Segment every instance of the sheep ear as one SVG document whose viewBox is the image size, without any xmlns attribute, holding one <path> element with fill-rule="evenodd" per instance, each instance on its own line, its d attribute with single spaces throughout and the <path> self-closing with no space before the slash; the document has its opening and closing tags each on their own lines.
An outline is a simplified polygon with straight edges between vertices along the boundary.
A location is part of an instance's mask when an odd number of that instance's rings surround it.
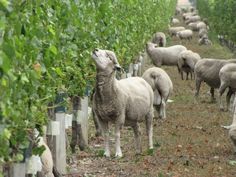
<svg viewBox="0 0 236 177">
<path fill-rule="evenodd" d="M 115 70 L 120 71 L 118 72 L 122 71 L 122 67 L 118 64 L 115 64 Z"/>
</svg>

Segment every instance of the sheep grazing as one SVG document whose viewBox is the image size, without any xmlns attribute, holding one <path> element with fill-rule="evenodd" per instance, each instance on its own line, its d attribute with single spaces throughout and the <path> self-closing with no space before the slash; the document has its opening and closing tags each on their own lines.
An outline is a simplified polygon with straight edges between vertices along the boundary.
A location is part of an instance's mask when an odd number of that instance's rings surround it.
<svg viewBox="0 0 236 177">
<path fill-rule="evenodd" d="M 176 36 L 177 32 L 184 30 L 185 30 L 185 28 L 181 26 L 177 26 L 179 27 L 169 27 L 169 33 L 171 36 L 172 38 L 172 36 Z"/>
<path fill-rule="evenodd" d="M 231 63 L 223 66 L 220 70 L 219 75 L 220 79 L 220 83 L 221 83 L 219 88 L 220 100 L 220 108 L 221 110 L 225 109 L 223 107 L 222 100 L 221 98 L 224 93 L 227 87 L 228 88 L 229 88 L 226 98 L 227 104 L 227 111 L 229 108 L 230 100 L 231 96 L 235 93 L 236 89 L 236 65 L 235 63 Z"/>
<path fill-rule="evenodd" d="M 166 45 L 166 37 L 164 33 L 162 32 L 158 32 L 156 33 L 155 33 L 153 37 L 152 42 L 156 44 L 160 47 L 165 47 Z"/>
<path fill-rule="evenodd" d="M 193 22 L 197 22 L 201 20 L 200 16 L 196 15 L 197 16 L 188 16 L 186 19 L 185 23 L 188 24 Z"/>
<path fill-rule="evenodd" d="M 166 103 L 170 94 L 171 93 L 173 89 L 173 85 L 171 80 L 167 73 L 162 69 L 157 67 L 153 67 L 151 68 L 150 68 L 144 72 L 142 77 L 150 84 L 153 90 L 154 94 L 154 101 L 153 103 L 156 110 L 159 114 L 159 117 L 165 119 L 166 117 Z"/>
<path fill-rule="evenodd" d="M 177 66 L 178 61 L 178 57 L 177 57 L 182 51 L 187 50 L 186 47 L 185 47 L 181 45 L 176 45 L 168 47 L 157 47 L 155 46 L 157 45 L 150 42 L 148 44 L 147 42 L 146 49 L 148 54 L 151 59 L 156 66 L 160 67 L 161 65 L 176 66 Z"/>
<path fill-rule="evenodd" d="M 225 64 L 232 63 L 236 63 L 236 59 L 223 60 L 219 59 L 202 59 L 197 62 L 195 66 L 194 71 L 196 79 L 195 78 L 196 84 L 196 89 L 195 96 L 198 97 L 201 84 L 202 81 L 206 82 L 210 87 L 211 96 L 211 100 L 213 101 L 215 100 L 214 95 L 214 89 L 219 88 L 220 86 L 220 79 L 219 74 L 220 70 Z"/>
<path fill-rule="evenodd" d="M 203 37 L 199 39 L 198 42 L 199 45 L 212 45 L 211 39 L 210 41 L 208 37 L 206 34 L 202 36 Z"/>
<path fill-rule="evenodd" d="M 188 29 L 186 30 L 185 30 L 177 32 L 177 35 L 176 36 L 180 38 L 182 41 L 182 39 L 186 39 L 191 40 L 193 35 L 193 31 Z"/>
<path fill-rule="evenodd" d="M 181 22 L 177 19 L 177 18 L 173 18 L 171 21 L 172 24 L 177 24 Z"/>
<path fill-rule="evenodd" d="M 202 21 L 197 23 L 197 27 L 198 31 L 202 29 L 207 29 L 207 25 L 203 22 Z"/>
<path fill-rule="evenodd" d="M 108 157 L 110 156 L 109 143 L 109 130 L 108 123 L 111 122 L 115 124 L 115 141 L 116 157 L 122 157 L 122 152 L 120 146 L 120 131 L 123 125 L 132 127 L 134 131 L 136 143 L 136 149 L 137 153 L 141 153 L 141 143 L 139 122 L 146 120 L 146 125 L 149 143 L 149 148 L 152 149 L 153 147 L 152 134 L 153 128 L 152 124 L 153 116 L 153 91 L 151 87 L 143 78 L 137 77 L 132 77 L 124 79 L 118 80 L 115 78 L 116 70 L 122 70 L 114 53 L 114 52 L 106 50 L 96 49 L 92 52 L 92 57 L 96 65 L 97 70 L 96 79 L 96 83 L 95 92 L 93 96 L 93 107 L 95 114 L 96 118 L 104 136 L 105 136 L 105 151 L 104 155 Z"/>
<path fill-rule="evenodd" d="M 191 78 L 192 80 L 192 74 L 194 74 L 194 69 L 195 65 L 201 58 L 199 54 L 195 53 L 190 50 L 185 50 L 187 51 L 184 51 L 179 54 L 178 63 L 178 68 L 181 75 L 182 80 L 184 79 L 183 76 L 183 72 L 187 73 L 186 74 L 186 80 L 188 80 L 188 76 L 190 72 Z"/>
<path fill-rule="evenodd" d="M 188 25 L 191 29 L 191 30 L 195 31 L 199 31 L 198 30 L 197 26 L 198 22 L 192 22 L 194 23 L 189 23 Z"/>
<path fill-rule="evenodd" d="M 203 36 L 207 36 L 208 32 L 207 29 L 203 28 L 199 30 L 199 35 L 198 33 L 199 38 L 202 38 Z"/>
<path fill-rule="evenodd" d="M 43 139 L 43 137 L 39 137 L 38 140 L 39 138 L 38 146 L 44 146 L 45 148 L 45 149 L 41 156 L 42 168 L 42 172 L 41 170 L 40 175 L 42 175 L 42 177 L 54 177 L 53 170 L 53 160 L 51 152 L 49 148 Z"/>
</svg>

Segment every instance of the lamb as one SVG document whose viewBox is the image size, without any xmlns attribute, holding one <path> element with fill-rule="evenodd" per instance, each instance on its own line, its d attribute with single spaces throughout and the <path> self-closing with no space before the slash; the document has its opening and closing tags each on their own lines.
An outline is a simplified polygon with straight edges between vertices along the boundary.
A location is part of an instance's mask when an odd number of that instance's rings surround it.
<svg viewBox="0 0 236 177">
<path fill-rule="evenodd" d="M 193 33 L 193 31 L 188 29 L 186 30 L 185 30 L 177 32 L 177 35 L 175 35 L 181 39 L 181 40 L 184 39 L 188 39 L 188 40 L 192 39 Z"/>
<path fill-rule="evenodd" d="M 188 80 L 188 76 L 190 72 L 191 78 L 192 80 L 192 74 L 194 73 L 194 69 L 195 65 L 201 58 L 199 54 L 195 53 L 190 50 L 185 50 L 187 51 L 184 51 L 179 54 L 178 63 L 178 68 L 180 72 L 182 80 L 183 80 L 183 72 L 187 73 L 186 74 L 186 80 Z"/>
<path fill-rule="evenodd" d="M 132 127 L 134 131 L 136 143 L 136 152 L 141 154 L 141 146 L 140 131 L 139 122 L 146 120 L 146 127 L 148 136 L 149 146 L 150 149 L 153 149 L 153 145 L 152 136 L 153 128 L 152 124 L 153 116 L 153 91 L 151 87 L 143 78 L 137 77 L 132 77 L 124 79 L 118 80 L 115 78 L 116 70 L 121 70 L 121 68 L 114 52 L 107 50 L 95 49 L 92 54 L 92 57 L 96 65 L 97 70 L 96 79 L 96 83 L 95 92 L 93 96 L 93 108 L 98 122 L 103 134 L 105 137 L 105 151 L 104 155 L 108 157 L 110 156 L 109 143 L 109 130 L 108 123 L 111 122 L 115 124 L 115 139 L 116 157 L 122 157 L 122 152 L 120 146 L 120 130 L 122 129 L 123 125 Z"/>
<path fill-rule="evenodd" d="M 196 77 L 195 82 L 196 80 L 196 89 L 195 96 L 198 97 L 201 84 L 202 81 L 206 82 L 210 87 L 211 99 L 213 101 L 215 100 L 214 95 L 214 89 L 219 88 L 220 86 L 220 81 L 219 74 L 220 70 L 225 64 L 232 63 L 236 63 L 236 59 L 223 60 L 221 59 L 211 59 L 207 58 L 198 61 L 195 66 L 194 71 Z"/>
<path fill-rule="evenodd" d="M 159 115 L 159 117 L 165 119 L 166 117 L 166 103 L 170 94 L 171 93 L 173 89 L 173 85 L 171 80 L 167 73 L 162 69 L 157 67 L 153 67 L 151 68 L 150 68 L 144 72 L 142 77 L 150 84 L 153 90 L 154 94 L 154 101 L 153 103 L 155 108 Z"/>
<path fill-rule="evenodd" d="M 202 36 L 203 37 L 199 39 L 198 42 L 199 45 L 212 45 L 211 39 L 210 41 L 208 37 L 206 34 Z"/>
<path fill-rule="evenodd" d="M 177 32 L 184 30 L 185 30 L 185 27 L 179 26 L 177 27 L 169 27 L 169 32 L 171 36 L 172 38 L 172 36 L 176 36 Z"/>
<path fill-rule="evenodd" d="M 178 56 L 182 51 L 187 50 L 186 47 L 185 47 L 181 45 L 176 45 L 168 47 L 157 47 L 156 49 L 156 44 L 150 43 L 151 42 L 147 43 L 146 48 L 147 52 L 149 56 L 153 62 L 155 66 L 160 67 L 161 65 L 176 66 L 177 66 L 178 60 Z"/>
<path fill-rule="evenodd" d="M 160 47 L 165 47 L 166 45 L 166 37 L 164 33 L 162 32 L 158 32 L 156 33 L 155 33 L 153 37 L 152 42 L 156 44 Z"/>
<path fill-rule="evenodd" d="M 227 87 L 228 88 L 229 88 L 226 98 L 227 102 L 227 111 L 229 108 L 230 100 L 231 96 L 235 93 L 236 89 L 236 65 L 235 63 L 231 63 L 223 66 L 220 70 L 219 75 L 220 79 L 220 83 L 221 83 L 219 88 L 220 100 L 220 109 L 223 110 L 222 98 L 221 100 L 221 98 Z"/>
</svg>

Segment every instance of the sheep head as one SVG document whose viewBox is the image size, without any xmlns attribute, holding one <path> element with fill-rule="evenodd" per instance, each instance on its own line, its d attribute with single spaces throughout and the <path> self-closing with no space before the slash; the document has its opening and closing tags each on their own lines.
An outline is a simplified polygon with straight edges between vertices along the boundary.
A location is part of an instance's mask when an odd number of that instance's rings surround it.
<svg viewBox="0 0 236 177">
<path fill-rule="evenodd" d="M 120 71 L 121 70 L 121 66 L 119 65 L 118 61 L 114 52 L 107 50 L 95 49 L 92 54 L 92 57 L 95 62 L 96 66 L 98 71 L 111 73 L 115 71 L 116 70 Z"/>
</svg>

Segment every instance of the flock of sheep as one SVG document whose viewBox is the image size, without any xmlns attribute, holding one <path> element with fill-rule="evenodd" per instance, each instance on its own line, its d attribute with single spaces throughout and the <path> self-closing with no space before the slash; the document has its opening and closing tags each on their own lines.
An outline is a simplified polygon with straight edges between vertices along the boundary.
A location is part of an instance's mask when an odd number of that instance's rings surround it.
<svg viewBox="0 0 236 177">
<path fill-rule="evenodd" d="M 200 55 L 188 49 L 182 45 L 177 45 L 166 47 L 166 35 L 160 31 L 153 36 L 152 41 L 147 43 L 146 48 L 147 53 L 151 59 L 155 67 L 150 68 L 144 72 L 142 77 L 132 77 L 119 80 L 116 79 L 116 71 L 121 71 L 122 69 L 118 62 L 115 53 L 107 50 L 95 49 L 91 55 L 96 65 L 97 70 L 95 91 L 93 95 L 93 109 L 95 122 L 99 125 L 98 127 L 105 138 L 105 150 L 104 155 L 110 157 L 109 136 L 109 123 L 115 123 L 115 156 L 122 157 L 122 152 L 120 146 L 120 132 L 123 126 L 132 126 L 135 136 L 136 152 L 141 154 L 141 143 L 139 122 L 145 121 L 149 144 L 148 145 L 149 149 L 153 149 L 153 143 L 152 139 L 153 133 L 153 108 L 155 108 L 160 118 L 166 119 L 166 104 L 169 96 L 173 89 L 172 81 L 166 72 L 160 68 L 163 65 L 172 66 L 176 66 L 180 74 L 182 79 L 184 79 L 183 74 L 186 73 L 186 80 L 190 73 L 191 79 L 195 78 L 196 84 L 196 91 L 195 96 L 198 97 L 201 82 L 205 82 L 210 86 L 210 90 L 212 101 L 215 100 L 214 93 L 214 89 L 219 89 L 220 99 L 220 109 L 224 109 L 220 98 L 228 87 L 227 100 L 227 110 L 229 109 L 230 99 L 236 90 L 236 59 L 225 60 L 219 59 L 201 58 Z M 191 7 L 188 12 L 184 13 L 178 8 L 176 8 L 176 13 L 182 16 L 189 29 L 181 26 L 177 27 L 169 27 L 169 36 L 178 36 L 180 40 L 186 39 L 191 40 L 194 32 L 198 32 L 199 36 L 199 45 L 211 45 L 211 41 L 209 40 L 207 35 L 209 27 L 207 26 L 206 21 L 201 21 L 201 17 L 197 14 L 197 10 Z M 234 102 L 234 117 L 232 125 L 223 127 L 230 129 L 229 133 L 231 138 L 234 143 L 236 153 L 236 96 Z M 179 23 L 179 19 L 173 18 L 171 22 L 175 24 Z"/>
</svg>

